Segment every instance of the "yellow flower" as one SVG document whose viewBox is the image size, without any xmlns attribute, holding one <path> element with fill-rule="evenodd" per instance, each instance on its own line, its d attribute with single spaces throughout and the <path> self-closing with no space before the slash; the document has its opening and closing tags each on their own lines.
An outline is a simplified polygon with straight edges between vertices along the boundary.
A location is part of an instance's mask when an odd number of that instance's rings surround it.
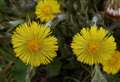
<svg viewBox="0 0 120 82">
<path fill-rule="evenodd" d="M 109 74 L 117 74 L 115 73 L 119 72 L 120 68 L 120 52 L 118 51 L 116 51 L 112 56 L 110 59 L 105 62 L 103 62 L 103 70 Z"/>
<path fill-rule="evenodd" d="M 29 64 L 34 67 L 39 66 L 41 64 L 47 64 L 51 62 L 56 55 L 56 52 L 58 48 L 57 43 L 57 39 L 53 36 L 51 36 L 50 28 L 46 26 L 42 25 L 37 24 L 39 23 L 33 22 L 31 23 L 26 23 L 22 24 L 16 28 L 16 29 L 12 36 L 12 42 L 14 50 L 16 54 L 16 57 L 19 57 L 25 64 Z"/>
<path fill-rule="evenodd" d="M 105 61 L 106 60 L 107 60 L 111 57 L 114 52 L 116 48 L 116 43 L 114 42 L 114 38 L 113 36 L 109 36 L 109 37 L 105 35 L 109 32 L 107 31 L 101 27 L 101 28 L 98 29 L 97 26 L 93 26 L 90 28 L 83 28 L 80 33 L 78 33 L 73 37 L 73 41 L 71 45 L 71 46 L 73 49 L 73 53 L 77 56 L 77 60 L 84 63 L 91 65 L 96 64 L 98 64 Z"/>
<path fill-rule="evenodd" d="M 53 19 L 55 15 L 56 14 L 60 12 L 60 4 L 56 1 L 58 0 L 38 0 L 37 6 L 36 7 L 36 11 L 35 12 L 37 16 L 37 18 L 40 18 L 42 22 L 43 21 L 48 22 L 48 21 Z"/>
</svg>

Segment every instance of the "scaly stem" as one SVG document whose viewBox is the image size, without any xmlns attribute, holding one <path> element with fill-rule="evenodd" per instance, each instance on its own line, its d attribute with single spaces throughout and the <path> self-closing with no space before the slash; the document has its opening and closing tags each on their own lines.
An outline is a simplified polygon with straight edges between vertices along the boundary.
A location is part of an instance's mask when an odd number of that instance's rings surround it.
<svg viewBox="0 0 120 82">
<path fill-rule="evenodd" d="M 31 82 L 31 80 L 35 73 L 35 71 L 33 67 L 30 66 L 27 68 L 27 72 L 25 82 Z"/>
<path fill-rule="evenodd" d="M 91 82 L 107 82 L 106 78 L 105 77 L 102 73 L 100 69 L 99 65 L 95 65 L 95 67 L 93 71 L 92 79 Z"/>
</svg>

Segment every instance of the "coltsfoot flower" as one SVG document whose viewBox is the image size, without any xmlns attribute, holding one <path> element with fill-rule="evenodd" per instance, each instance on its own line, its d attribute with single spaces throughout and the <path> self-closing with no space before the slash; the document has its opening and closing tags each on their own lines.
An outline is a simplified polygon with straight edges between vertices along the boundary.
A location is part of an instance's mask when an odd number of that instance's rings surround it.
<svg viewBox="0 0 120 82">
<path fill-rule="evenodd" d="M 56 58 L 56 52 L 58 48 L 57 43 L 57 39 L 53 36 L 51 34 L 50 28 L 46 26 L 42 25 L 37 24 L 39 23 L 33 22 L 31 23 L 26 23 L 19 25 L 13 33 L 12 36 L 12 42 L 14 50 L 16 54 L 16 57 L 20 58 L 25 64 L 29 64 L 34 67 L 38 66 L 42 64 L 46 64 L 50 63 L 53 59 L 55 56 Z"/>
<path fill-rule="evenodd" d="M 112 56 L 110 59 L 105 62 L 103 62 L 103 70 L 109 74 L 115 74 L 119 72 L 120 70 L 120 52 L 118 51 L 116 51 Z"/>
<path fill-rule="evenodd" d="M 58 0 L 38 0 L 37 6 L 36 7 L 36 11 L 35 12 L 38 19 L 39 17 L 41 21 L 43 21 L 48 22 L 48 21 L 53 19 L 55 15 L 55 14 L 60 13 L 60 4 L 56 1 Z"/>
<path fill-rule="evenodd" d="M 84 28 L 79 32 L 81 33 L 77 33 L 73 38 L 73 40 L 71 46 L 73 50 L 73 52 L 76 56 L 78 61 L 91 65 L 96 64 L 98 64 L 105 61 L 106 60 L 107 60 L 111 57 L 114 52 L 116 48 L 116 45 L 114 37 L 112 35 L 110 36 L 106 36 L 108 32 L 108 31 L 104 29 L 101 26 L 98 30 L 97 26 L 91 26 L 91 28 Z"/>
</svg>

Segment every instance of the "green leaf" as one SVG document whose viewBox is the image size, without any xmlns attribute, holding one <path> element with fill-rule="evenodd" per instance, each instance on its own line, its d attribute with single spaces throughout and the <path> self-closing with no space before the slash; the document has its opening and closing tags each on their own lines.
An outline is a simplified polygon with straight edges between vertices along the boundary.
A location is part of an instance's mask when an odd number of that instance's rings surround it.
<svg viewBox="0 0 120 82">
<path fill-rule="evenodd" d="M 112 75 L 107 78 L 108 80 L 108 82 L 120 82 L 120 77 L 117 75 Z"/>
<path fill-rule="evenodd" d="M 10 48 L 9 48 L 6 46 L 1 46 L 0 49 L 0 53 L 4 55 L 1 55 L 4 57 L 6 61 L 11 61 L 9 60 L 14 59 L 14 56 L 12 52 L 11 54 Z"/>
<path fill-rule="evenodd" d="M 59 75 L 62 63 L 60 61 L 56 61 L 48 65 L 47 66 L 47 72 L 49 77 L 51 77 Z"/>
<path fill-rule="evenodd" d="M 0 0 L 0 11 L 1 9 L 4 10 L 6 6 L 5 0 Z"/>
<path fill-rule="evenodd" d="M 13 67 L 11 73 L 15 78 L 16 80 L 16 82 L 24 82 L 25 80 L 25 78 L 27 70 L 27 66 L 24 65 L 26 64 L 24 64 L 20 61 L 18 59 L 16 63 Z"/>
</svg>

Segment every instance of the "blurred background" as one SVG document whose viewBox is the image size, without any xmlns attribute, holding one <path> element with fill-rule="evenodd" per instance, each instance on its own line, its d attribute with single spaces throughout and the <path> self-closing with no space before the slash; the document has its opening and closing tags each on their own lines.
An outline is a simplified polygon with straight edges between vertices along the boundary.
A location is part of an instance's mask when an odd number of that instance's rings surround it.
<svg viewBox="0 0 120 82">
<path fill-rule="evenodd" d="M 30 20 L 33 21 L 37 21 L 43 24 L 45 24 L 38 19 L 36 19 L 35 12 L 36 0 L 0 0 L 0 82 L 91 82 L 92 77 L 91 76 L 93 68 L 93 66 L 91 66 L 77 62 L 74 56 L 70 47 L 70 44 L 72 40 L 73 35 L 77 33 L 84 26 L 88 26 L 88 27 L 94 24 L 99 25 L 97 26 L 102 26 L 110 30 L 113 34 L 117 43 L 117 47 L 119 51 L 120 47 L 120 1 L 118 0 L 58 0 L 61 6 L 61 11 L 60 15 L 56 16 L 54 20 L 52 20 L 52 24 L 51 26 L 54 31 L 55 36 L 58 38 L 59 45 L 59 49 L 57 53 L 57 57 L 55 59 L 53 63 L 46 65 L 47 66 L 42 65 L 34 69 L 30 69 L 30 66 L 28 66 L 22 63 L 19 59 L 15 57 L 15 53 L 13 51 L 11 43 L 11 35 L 15 28 L 20 24 Z M 108 75 L 102 71 L 106 80 L 109 82 L 120 82 L 120 75 L 119 73 L 115 75 Z M 110 12 L 106 11 L 108 7 L 115 9 L 113 10 L 118 10 L 118 13 L 114 14 Z M 104 81 L 93 81 L 96 82 L 106 82 Z M 63 18 L 59 17 L 61 14 Z"/>
</svg>

